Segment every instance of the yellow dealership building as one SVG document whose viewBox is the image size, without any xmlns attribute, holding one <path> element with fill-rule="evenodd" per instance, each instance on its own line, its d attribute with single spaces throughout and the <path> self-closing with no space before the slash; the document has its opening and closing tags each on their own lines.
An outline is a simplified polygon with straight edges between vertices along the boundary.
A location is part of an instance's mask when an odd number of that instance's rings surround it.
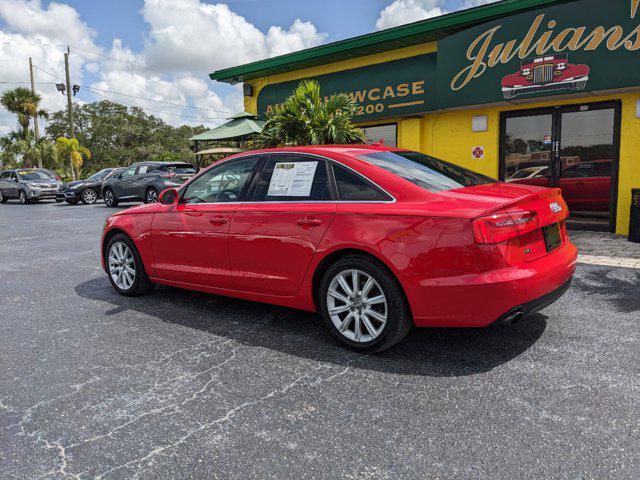
<svg viewBox="0 0 640 480">
<path fill-rule="evenodd" d="M 234 84 L 242 81 L 246 110 L 263 117 L 288 97 L 301 79 L 316 78 L 324 95 L 339 92 L 350 94 L 359 105 L 354 120 L 364 128 L 368 140 L 426 153 L 504 181 L 561 188 L 572 212 L 573 227 L 628 233 L 632 187 L 640 189 L 640 0 L 507 0 L 442 16 L 212 73 L 210 78 Z"/>
</svg>

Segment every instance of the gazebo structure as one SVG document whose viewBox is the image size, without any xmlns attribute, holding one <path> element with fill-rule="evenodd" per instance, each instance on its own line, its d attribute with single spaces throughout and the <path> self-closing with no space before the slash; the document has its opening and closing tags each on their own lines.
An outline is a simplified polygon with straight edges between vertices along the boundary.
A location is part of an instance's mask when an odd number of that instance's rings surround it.
<svg viewBox="0 0 640 480">
<path fill-rule="evenodd" d="M 251 148 L 255 136 L 261 132 L 265 122 L 262 120 L 258 120 L 258 116 L 244 111 L 229 118 L 229 121 L 215 128 L 194 136 L 188 139 L 195 143 L 196 161 L 199 169 L 205 159 L 211 159 L 216 160 L 230 154 L 240 152 Z"/>
</svg>

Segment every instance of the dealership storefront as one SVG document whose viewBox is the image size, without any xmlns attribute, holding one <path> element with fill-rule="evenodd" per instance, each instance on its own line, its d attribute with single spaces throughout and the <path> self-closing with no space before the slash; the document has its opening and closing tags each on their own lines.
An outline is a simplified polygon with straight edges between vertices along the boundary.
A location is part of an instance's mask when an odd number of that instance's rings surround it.
<svg viewBox="0 0 640 480">
<path fill-rule="evenodd" d="M 631 188 L 640 186 L 640 0 L 508 0 L 213 73 L 211 78 L 232 83 L 244 82 L 246 110 L 264 116 L 289 95 L 302 78 L 317 78 L 325 95 L 337 92 L 349 93 L 358 103 L 355 121 L 364 127 L 368 140 L 424 152 L 506 181 L 561 187 L 572 211 L 575 227 L 608 230 L 623 234 L 628 231 Z"/>
</svg>

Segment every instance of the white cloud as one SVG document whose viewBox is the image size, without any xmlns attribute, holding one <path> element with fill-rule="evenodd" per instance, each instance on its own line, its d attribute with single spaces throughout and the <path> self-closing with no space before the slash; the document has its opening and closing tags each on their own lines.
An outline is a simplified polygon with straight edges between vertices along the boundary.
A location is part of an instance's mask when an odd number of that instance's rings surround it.
<svg viewBox="0 0 640 480">
<path fill-rule="evenodd" d="M 396 0 L 382 10 L 376 23 L 376 27 L 380 30 L 418 21 L 437 16 L 447 13 L 443 6 L 445 0 Z"/>
<path fill-rule="evenodd" d="M 222 3 L 209 4 L 199 0 L 146 0 L 141 13 L 149 28 L 143 50 L 138 52 L 133 51 L 118 39 L 114 39 L 110 49 L 101 48 L 94 43 L 96 32 L 82 20 L 77 10 L 68 5 L 56 2 L 45 4 L 40 0 L 0 0 L 0 22 L 5 23 L 0 29 L 0 77 L 5 81 L 25 81 L 29 79 L 28 57 L 32 55 L 35 65 L 59 76 L 64 76 L 64 45 L 71 45 L 71 74 L 73 83 L 83 83 L 86 87 L 87 77 L 94 79 L 88 87 L 123 93 L 131 96 L 116 95 L 98 90 L 95 99 L 102 99 L 101 95 L 124 104 L 138 106 L 172 124 L 217 125 L 230 115 L 243 109 L 243 98 L 239 86 L 216 85 L 208 79 L 208 73 L 217 69 L 237 65 L 318 45 L 327 38 L 312 23 L 296 20 L 289 27 L 271 26 L 266 34 Z M 38 91 L 43 95 L 43 106 L 51 112 L 65 108 L 67 100 L 51 85 L 38 85 Z M 0 135 L 15 127 L 17 119 L 0 109 Z M 60 82 L 55 78 L 36 70 L 36 82 Z M 78 99 L 90 99 L 89 89 L 84 87 Z M 18 84 L 1 84 L 0 90 L 14 88 Z M 201 109 L 177 106 L 168 103 L 197 106 Z M 57 46 L 28 46 L 29 42 Z M 164 103 L 153 102 L 132 96 L 150 98 Z"/>
<path fill-rule="evenodd" d="M 272 26 L 266 35 L 243 17 L 234 12 L 225 3 L 208 4 L 198 0 L 146 0 L 142 11 L 143 17 L 150 27 L 145 53 L 151 67 L 164 71 L 198 72 L 205 74 L 217 69 L 233 66 L 318 45 L 324 41 L 325 35 L 318 32 L 312 23 L 296 20 L 288 30 L 278 26 Z"/>
</svg>

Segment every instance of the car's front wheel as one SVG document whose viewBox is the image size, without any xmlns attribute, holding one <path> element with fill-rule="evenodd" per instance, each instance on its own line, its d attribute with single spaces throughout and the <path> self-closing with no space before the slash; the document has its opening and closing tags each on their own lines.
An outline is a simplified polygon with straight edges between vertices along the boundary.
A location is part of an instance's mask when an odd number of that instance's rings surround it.
<svg viewBox="0 0 640 480">
<path fill-rule="evenodd" d="M 19 193 L 19 197 L 18 199 L 20 204 L 24 204 L 28 203 L 26 192 L 24 190 L 20 190 Z"/>
<path fill-rule="evenodd" d="M 112 189 L 108 188 L 104 190 L 103 194 L 104 202 L 107 207 L 115 207 L 119 204 Z"/>
<path fill-rule="evenodd" d="M 84 204 L 88 205 L 96 203 L 98 197 L 97 193 L 94 189 L 90 188 L 86 188 L 82 193 L 81 199 Z"/>
<path fill-rule="evenodd" d="M 105 255 L 105 262 L 109 279 L 113 287 L 120 293 L 127 296 L 135 296 L 145 294 L 155 286 L 149 279 L 138 251 L 133 242 L 129 237 L 123 234 L 118 234 L 113 236 L 108 243 Z"/>
<path fill-rule="evenodd" d="M 354 350 L 372 352 L 379 352 L 389 348 L 402 340 L 411 329 L 412 321 L 409 309 L 398 281 L 386 267 L 375 260 L 363 255 L 353 255 L 342 258 L 329 267 L 322 278 L 318 292 L 321 314 L 330 333 L 341 342 Z"/>
</svg>

